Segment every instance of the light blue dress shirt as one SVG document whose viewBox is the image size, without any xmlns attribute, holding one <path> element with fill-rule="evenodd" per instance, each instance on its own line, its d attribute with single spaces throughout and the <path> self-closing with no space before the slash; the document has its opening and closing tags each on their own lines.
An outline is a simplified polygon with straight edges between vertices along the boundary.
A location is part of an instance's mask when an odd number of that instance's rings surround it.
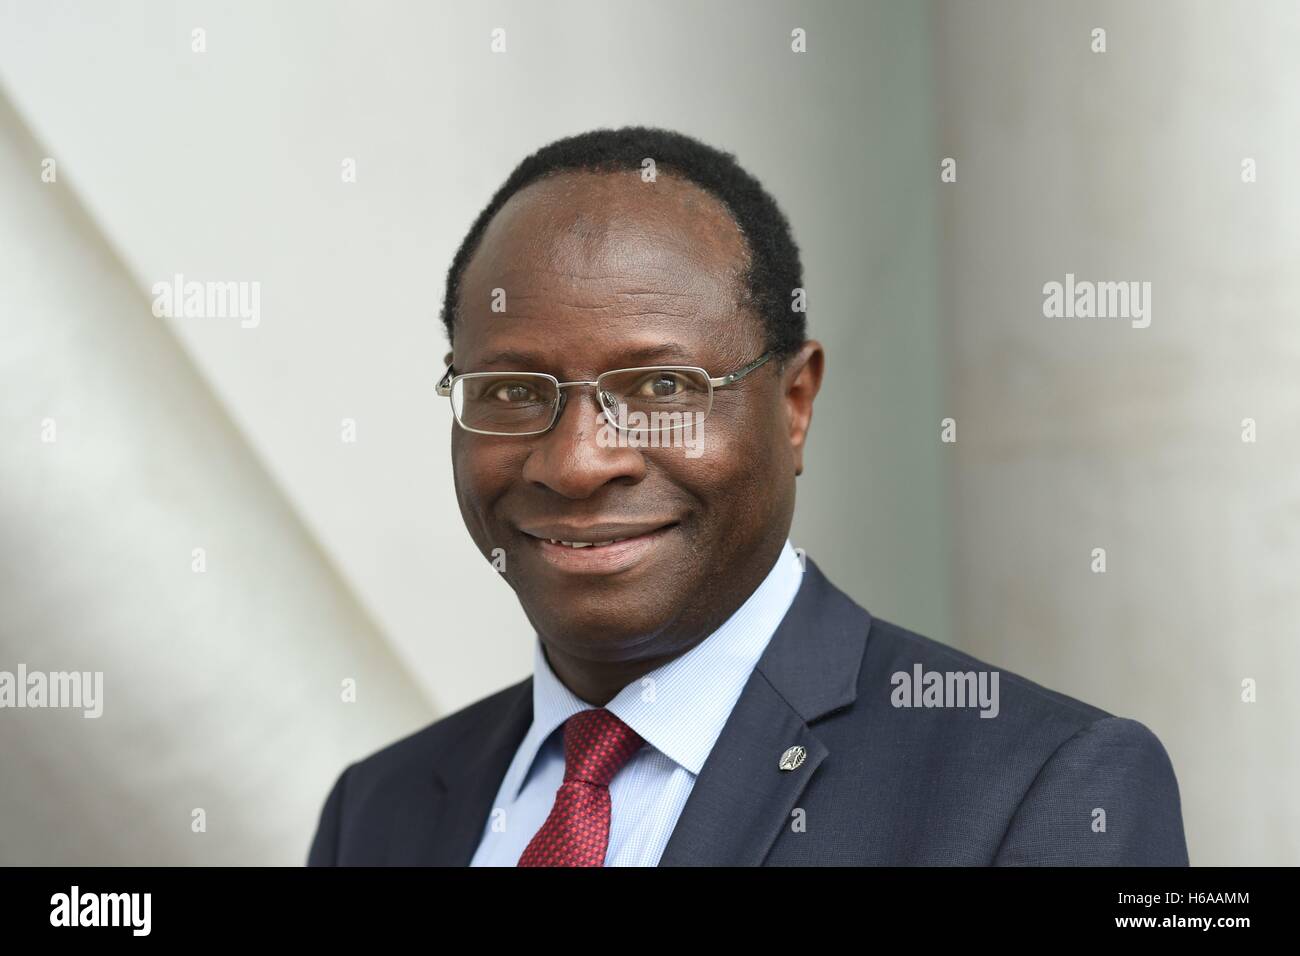
<svg viewBox="0 0 1300 956">
<path fill-rule="evenodd" d="M 605 706 L 647 741 L 610 783 L 611 823 L 605 866 L 656 866 L 703 766 L 753 669 L 793 601 L 802 581 L 802 564 L 788 539 L 772 570 L 740 608 L 711 635 L 684 654 L 628 684 Z M 515 866 L 524 849 L 548 816 L 565 773 L 562 724 L 571 716 L 592 706 L 571 692 L 550 669 L 539 638 L 535 640 L 532 723 L 504 777 L 471 866 Z"/>
</svg>

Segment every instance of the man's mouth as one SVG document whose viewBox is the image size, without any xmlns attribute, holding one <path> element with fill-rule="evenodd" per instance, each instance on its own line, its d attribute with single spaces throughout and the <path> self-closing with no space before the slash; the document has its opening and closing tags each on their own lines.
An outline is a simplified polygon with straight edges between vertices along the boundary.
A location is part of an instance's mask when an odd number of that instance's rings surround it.
<svg viewBox="0 0 1300 956">
<path fill-rule="evenodd" d="M 565 541 L 554 539 L 546 539 L 552 544 L 563 545 L 567 547 L 574 548 L 605 547 L 623 541 L 630 539 L 625 537 L 623 538 L 616 538 L 610 541 L 593 542 L 577 541 Z"/>
<path fill-rule="evenodd" d="M 582 527 L 558 524 L 538 524 L 520 528 L 523 532 L 537 543 L 541 556 L 554 567 L 567 571 L 607 574 L 628 569 L 656 552 L 669 532 L 678 525 L 676 521 L 647 521 L 643 522 L 593 525 Z"/>
</svg>

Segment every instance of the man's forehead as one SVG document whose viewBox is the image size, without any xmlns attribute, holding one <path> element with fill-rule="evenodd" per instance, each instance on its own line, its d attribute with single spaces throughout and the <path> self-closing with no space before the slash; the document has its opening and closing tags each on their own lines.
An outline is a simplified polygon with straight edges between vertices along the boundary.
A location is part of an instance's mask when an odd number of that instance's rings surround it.
<svg viewBox="0 0 1300 956">
<path fill-rule="evenodd" d="M 455 357 L 460 371 L 524 370 L 545 371 L 565 377 L 585 379 L 610 369 L 648 365 L 679 365 L 720 367 L 737 356 L 751 352 L 761 344 L 754 322 L 747 316 L 703 312 L 698 315 L 657 315 L 607 320 L 592 316 L 544 314 L 541 318 L 470 318 L 455 343 Z"/>
<path fill-rule="evenodd" d="M 635 169 L 612 172 L 568 171 L 530 184 L 510 198 L 491 220 L 465 272 L 463 285 L 510 289 L 508 283 L 550 285 L 567 277 L 577 282 L 637 277 L 674 280 L 668 284 L 688 285 L 696 277 L 731 283 L 742 274 L 749 255 L 743 235 L 722 202 L 691 182 L 661 173 L 654 182 L 645 182 Z"/>
</svg>

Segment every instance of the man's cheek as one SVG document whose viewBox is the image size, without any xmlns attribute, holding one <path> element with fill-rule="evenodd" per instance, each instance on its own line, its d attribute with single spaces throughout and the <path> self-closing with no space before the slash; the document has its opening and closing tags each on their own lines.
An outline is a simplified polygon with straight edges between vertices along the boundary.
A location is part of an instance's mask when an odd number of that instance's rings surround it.
<svg viewBox="0 0 1300 956">
<path fill-rule="evenodd" d="M 463 520 L 473 539 L 482 548 L 487 545 L 488 529 L 490 522 L 490 503 L 492 499 L 492 491 L 483 483 L 483 473 L 475 468 L 470 461 L 463 459 L 455 463 L 454 480 L 458 502 Z"/>
<path fill-rule="evenodd" d="M 510 529 L 496 527 L 501 519 L 498 510 L 502 501 L 518 483 L 522 465 L 520 457 L 509 449 L 502 450 L 488 448 L 465 450 L 455 464 L 458 494 L 462 501 L 462 510 L 467 522 L 484 528 L 484 534 L 508 534 Z"/>
</svg>

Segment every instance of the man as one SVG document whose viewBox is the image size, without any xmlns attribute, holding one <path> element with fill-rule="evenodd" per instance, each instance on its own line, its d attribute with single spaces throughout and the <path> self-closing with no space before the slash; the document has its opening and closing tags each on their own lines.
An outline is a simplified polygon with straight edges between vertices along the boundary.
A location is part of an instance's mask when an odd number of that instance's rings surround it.
<svg viewBox="0 0 1300 956">
<path fill-rule="evenodd" d="M 453 350 L 439 390 L 453 405 L 452 460 L 460 511 L 479 551 L 502 571 L 536 631 L 534 674 L 346 768 L 326 798 L 309 864 L 548 865 L 1187 864 L 1178 789 L 1166 752 L 1145 726 L 1065 697 L 868 614 L 788 542 L 803 454 L 824 365 L 824 348 L 804 335 L 801 262 L 786 219 L 762 187 L 727 154 L 661 129 L 594 131 L 553 143 L 522 162 L 476 221 L 450 267 L 443 313 Z"/>
</svg>

